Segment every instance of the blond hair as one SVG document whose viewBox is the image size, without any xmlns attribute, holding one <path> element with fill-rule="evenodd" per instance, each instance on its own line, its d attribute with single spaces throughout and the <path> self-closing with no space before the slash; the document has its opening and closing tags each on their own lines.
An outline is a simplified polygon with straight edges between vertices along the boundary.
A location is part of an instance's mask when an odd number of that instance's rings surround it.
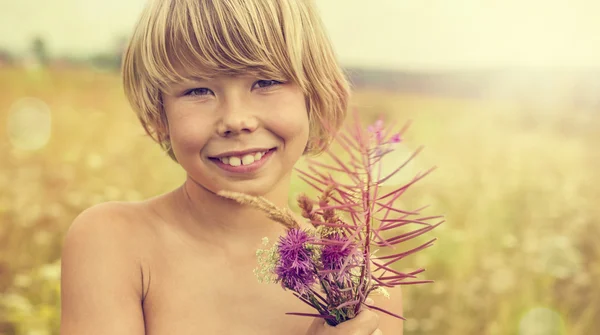
<svg viewBox="0 0 600 335">
<path fill-rule="evenodd" d="M 336 58 L 328 37 L 312 0 L 150 0 L 135 28 L 124 55 L 123 66 L 123 79 L 125 94 L 149 136 L 157 142 L 176 160 L 170 145 L 167 119 L 162 106 L 162 92 L 171 84 L 186 79 L 197 77 L 210 77 L 218 75 L 256 74 L 272 80 L 290 80 L 299 85 L 305 95 L 310 125 L 310 139 L 305 153 L 316 154 L 324 150 L 345 118 L 349 96 L 349 84 Z"/>
</svg>

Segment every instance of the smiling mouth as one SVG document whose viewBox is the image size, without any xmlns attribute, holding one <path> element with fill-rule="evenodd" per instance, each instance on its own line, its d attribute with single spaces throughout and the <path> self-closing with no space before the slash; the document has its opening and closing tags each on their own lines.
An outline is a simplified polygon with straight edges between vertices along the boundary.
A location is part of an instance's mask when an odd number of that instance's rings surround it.
<svg viewBox="0 0 600 335">
<path fill-rule="evenodd" d="M 220 157 L 210 157 L 211 160 L 220 162 L 223 164 L 228 165 L 233 167 L 244 166 L 250 165 L 261 160 L 264 156 L 271 152 L 277 148 L 273 148 L 268 150 L 258 151 L 241 155 L 235 155 Z"/>
</svg>

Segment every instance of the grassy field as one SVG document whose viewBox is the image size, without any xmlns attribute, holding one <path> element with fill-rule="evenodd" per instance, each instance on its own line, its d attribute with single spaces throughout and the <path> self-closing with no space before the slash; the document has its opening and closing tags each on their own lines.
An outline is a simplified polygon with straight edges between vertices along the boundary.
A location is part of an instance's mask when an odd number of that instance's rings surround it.
<svg viewBox="0 0 600 335">
<path fill-rule="evenodd" d="M 568 103 L 542 107 L 517 101 L 477 101 L 363 91 L 355 93 L 353 104 L 368 120 L 382 114 L 401 123 L 411 119 L 413 123 L 397 158 L 422 144 L 426 149 L 394 183 L 400 183 L 434 165 L 439 168 L 406 195 L 402 202 L 408 209 L 430 204 L 431 214 L 446 214 L 447 222 L 429 234 L 439 239 L 436 245 L 407 260 L 401 267 L 426 267 L 423 278 L 436 280 L 433 284 L 404 287 L 406 334 L 463 335 L 467 334 L 588 335 L 600 332 L 600 246 L 600 150 L 600 111 L 575 108 Z M 0 334 L 58 334 L 59 308 L 60 252 L 63 235 L 75 216 L 85 208 L 107 200 L 139 200 L 171 189 L 183 182 L 183 172 L 147 138 L 125 101 L 117 74 L 78 70 L 49 71 L 0 68 L 0 260 Z M 293 194 L 303 191 L 306 187 L 295 178 Z"/>
</svg>

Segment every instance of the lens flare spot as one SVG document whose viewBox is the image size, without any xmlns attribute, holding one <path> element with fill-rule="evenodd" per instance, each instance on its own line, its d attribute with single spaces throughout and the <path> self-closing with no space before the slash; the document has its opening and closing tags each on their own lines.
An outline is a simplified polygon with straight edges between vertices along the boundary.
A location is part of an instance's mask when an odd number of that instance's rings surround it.
<svg viewBox="0 0 600 335">
<path fill-rule="evenodd" d="M 41 100 L 36 98 L 23 98 L 14 103 L 9 110 L 7 126 L 7 131 L 10 142 L 14 148 L 27 151 L 31 151 L 41 149 L 49 142 L 51 135 L 51 111 L 47 104 Z"/>
<path fill-rule="evenodd" d="M 519 335 L 561 335 L 565 334 L 565 330 L 564 323 L 559 313 L 551 309 L 543 307 L 537 307 L 528 311 L 521 319 L 519 325 Z"/>
</svg>

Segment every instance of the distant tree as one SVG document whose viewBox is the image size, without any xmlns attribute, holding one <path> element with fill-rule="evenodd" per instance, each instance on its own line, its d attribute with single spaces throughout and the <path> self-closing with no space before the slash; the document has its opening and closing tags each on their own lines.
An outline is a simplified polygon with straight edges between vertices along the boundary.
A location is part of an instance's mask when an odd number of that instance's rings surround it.
<svg viewBox="0 0 600 335">
<path fill-rule="evenodd" d="M 32 43 L 32 50 L 33 55 L 40 64 L 44 66 L 48 65 L 49 61 L 49 59 L 46 42 L 45 43 L 44 39 L 38 36 L 39 37 L 34 38 L 33 42 Z"/>
<path fill-rule="evenodd" d="M 94 67 L 105 70 L 114 71 L 118 70 L 120 66 L 120 58 L 116 55 L 112 53 L 101 53 L 93 55 L 89 59 L 89 63 Z"/>
<path fill-rule="evenodd" d="M 120 68 L 122 61 L 123 55 L 127 46 L 129 39 L 127 36 L 123 35 L 117 38 L 116 38 L 114 46 L 114 51 L 118 68 Z"/>
<path fill-rule="evenodd" d="M 128 38 L 124 36 L 120 36 L 115 38 L 113 43 L 111 47 L 108 51 L 102 52 L 96 54 L 91 56 L 88 61 L 92 66 L 101 69 L 111 71 L 118 71 L 120 70 L 123 54 L 128 41 Z"/>
<path fill-rule="evenodd" d="M 2 48 L 0 48 L 0 66 L 3 65 L 8 65 L 13 63 L 14 61 L 14 57 L 11 53 L 6 50 Z"/>
</svg>

